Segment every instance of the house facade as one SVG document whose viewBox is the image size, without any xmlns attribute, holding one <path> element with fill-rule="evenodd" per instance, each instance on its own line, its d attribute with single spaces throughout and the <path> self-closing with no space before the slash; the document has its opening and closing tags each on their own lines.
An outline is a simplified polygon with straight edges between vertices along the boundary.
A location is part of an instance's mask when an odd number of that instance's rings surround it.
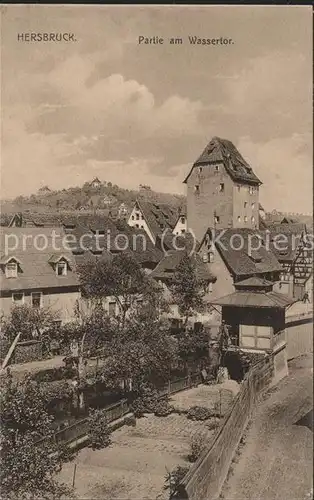
<svg viewBox="0 0 314 500">
<path fill-rule="evenodd" d="M 177 220 L 174 227 L 172 231 L 172 234 L 177 235 L 182 235 L 186 233 L 187 231 L 187 217 L 186 212 L 185 210 L 181 208 L 178 212 L 178 215 Z"/>
<path fill-rule="evenodd" d="M 192 230 L 198 240 L 202 239 L 208 227 L 225 228 L 259 228 L 259 188 L 261 182 L 248 164 L 230 141 L 214 137 L 194 164 L 184 182 L 187 186 L 187 224 L 188 230 Z"/>
<path fill-rule="evenodd" d="M 158 236 L 170 232 L 172 233 L 174 227 L 177 221 L 177 213 L 176 209 L 166 204 L 160 204 L 139 200 L 137 200 L 132 209 L 128 221 L 129 226 L 144 230 L 152 242 L 155 244 Z"/>
<path fill-rule="evenodd" d="M 75 272 L 75 262 L 71 252 L 60 246 L 62 239 L 65 235 L 60 227 L 53 228 L 2 228 L 0 233 L 1 245 L 0 274 L 0 307 L 3 314 L 8 316 L 13 306 L 26 304 L 35 308 L 49 307 L 53 311 L 57 313 L 61 323 L 73 320 L 75 307 L 80 296 L 80 289 L 78 279 Z M 58 249 L 55 247 L 58 239 Z"/>
</svg>

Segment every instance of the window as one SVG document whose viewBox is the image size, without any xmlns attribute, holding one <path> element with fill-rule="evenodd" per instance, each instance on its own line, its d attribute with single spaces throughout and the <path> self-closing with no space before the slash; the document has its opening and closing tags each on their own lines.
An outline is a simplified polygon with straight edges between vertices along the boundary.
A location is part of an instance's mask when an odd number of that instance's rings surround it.
<svg viewBox="0 0 314 500">
<path fill-rule="evenodd" d="M 244 208 L 247 208 L 247 202 L 245 200 L 244 204 Z"/>
<path fill-rule="evenodd" d="M 145 227 L 142 225 L 139 227 L 143 229 Z"/>
<path fill-rule="evenodd" d="M 184 224 L 185 222 L 185 218 L 186 217 L 182 216 L 180 218 L 181 223 Z"/>
<path fill-rule="evenodd" d="M 56 272 L 57 276 L 66 276 L 67 274 L 67 262 L 63 261 L 61 261 L 57 263 L 56 268 Z"/>
<path fill-rule="evenodd" d="M 195 185 L 194 190 L 195 194 L 199 194 L 200 191 L 199 186 L 200 185 Z"/>
<path fill-rule="evenodd" d="M 208 252 L 208 259 L 211 264 L 214 260 L 214 253 L 212 252 Z"/>
<path fill-rule="evenodd" d="M 139 224 L 136 224 L 135 227 L 138 228 L 139 228 Z"/>
<path fill-rule="evenodd" d="M 246 223 L 248 219 L 247 216 L 244 216 L 244 222 Z"/>
<path fill-rule="evenodd" d="M 6 277 L 9 278 L 16 278 L 17 276 L 18 267 L 16 262 L 10 262 L 6 264 Z"/>
<path fill-rule="evenodd" d="M 253 202 L 251 206 L 253 210 L 255 207 L 255 203 Z"/>
<path fill-rule="evenodd" d="M 15 305 L 20 305 L 24 304 L 24 293 L 22 292 L 17 292 L 12 294 L 12 300 Z"/>
<path fill-rule="evenodd" d="M 185 229 L 182 229 L 181 232 L 181 234 L 185 234 L 186 230 L 185 232 Z"/>
<path fill-rule="evenodd" d="M 220 183 L 219 187 L 219 191 L 222 192 L 224 192 L 224 183 Z"/>
<path fill-rule="evenodd" d="M 138 213 L 136 213 L 136 220 L 139 220 L 140 218 L 140 214 Z"/>
<path fill-rule="evenodd" d="M 209 260 L 208 254 L 204 253 L 206 254 L 203 254 L 202 259 L 204 263 L 207 263 Z"/>
<path fill-rule="evenodd" d="M 32 307 L 36 308 L 40 308 L 42 305 L 42 293 L 40 292 L 35 292 L 31 294 Z"/>
<path fill-rule="evenodd" d="M 213 285 L 211 281 L 208 286 L 208 291 L 211 292 L 213 291 Z"/>
<path fill-rule="evenodd" d="M 218 172 L 219 172 L 219 165 L 215 165 L 215 171 Z"/>
<path fill-rule="evenodd" d="M 251 218 L 252 223 L 253 222 L 255 222 L 255 217 L 253 215 Z"/>
<path fill-rule="evenodd" d="M 110 317 L 115 316 L 116 312 L 116 302 L 112 301 L 114 302 L 109 302 L 108 310 L 109 314 Z"/>
<path fill-rule="evenodd" d="M 239 184 L 237 187 L 238 192 L 240 192 L 241 186 Z"/>
<path fill-rule="evenodd" d="M 237 218 L 238 223 L 239 222 L 241 222 L 241 217 L 239 215 Z"/>
<path fill-rule="evenodd" d="M 253 194 L 254 192 L 254 190 L 252 186 L 249 186 L 249 194 Z"/>
<path fill-rule="evenodd" d="M 134 220 L 134 215 L 133 216 L 132 214 L 131 219 Z"/>
<path fill-rule="evenodd" d="M 202 172 L 202 167 L 199 167 L 199 174 L 203 173 Z"/>
<path fill-rule="evenodd" d="M 214 222 L 217 223 L 221 222 L 220 221 L 220 217 L 216 215 L 214 218 Z"/>
</svg>

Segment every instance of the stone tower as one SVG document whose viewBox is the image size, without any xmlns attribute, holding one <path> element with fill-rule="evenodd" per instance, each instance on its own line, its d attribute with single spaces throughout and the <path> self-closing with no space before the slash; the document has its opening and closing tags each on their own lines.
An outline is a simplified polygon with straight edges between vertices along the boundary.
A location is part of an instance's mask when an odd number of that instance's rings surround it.
<svg viewBox="0 0 314 500">
<path fill-rule="evenodd" d="M 214 137 L 194 164 L 184 182 L 187 186 L 187 227 L 193 231 L 198 241 L 202 239 L 208 228 L 224 229 L 231 228 L 259 228 L 259 187 L 261 182 L 233 144 L 228 140 Z"/>
</svg>

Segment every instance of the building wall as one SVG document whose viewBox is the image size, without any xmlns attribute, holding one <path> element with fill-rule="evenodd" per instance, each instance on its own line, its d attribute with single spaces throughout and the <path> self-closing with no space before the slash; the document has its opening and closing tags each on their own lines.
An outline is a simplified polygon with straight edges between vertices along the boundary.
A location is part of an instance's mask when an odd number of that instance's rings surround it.
<svg viewBox="0 0 314 500">
<path fill-rule="evenodd" d="M 172 232 L 174 235 L 178 235 L 183 234 L 187 231 L 187 221 L 185 216 L 180 216 Z M 181 217 L 185 218 L 184 219 L 184 222 L 181 221 Z"/>
<path fill-rule="evenodd" d="M 200 167 L 194 167 L 187 181 L 187 227 L 193 231 L 197 240 L 201 241 L 206 231 L 210 227 L 214 227 L 214 211 L 219 218 L 216 224 L 216 229 L 232 227 L 233 219 L 232 199 L 233 197 L 233 182 L 228 174 L 222 162 L 218 163 L 205 165 Z M 220 193 L 219 188 L 221 183 L 224 183 L 224 191 Z M 194 191 L 197 184 L 199 187 L 199 192 Z M 217 172 L 216 167 L 219 169 Z"/>
<path fill-rule="evenodd" d="M 217 163 L 200 166 L 195 166 L 187 181 L 187 227 L 193 231 L 198 241 L 202 239 L 208 227 L 215 227 L 218 229 L 225 229 L 231 227 L 236 227 L 259 228 L 259 190 L 258 186 L 249 186 L 245 184 L 235 183 L 228 174 L 222 161 Z M 214 220 L 214 213 L 219 219 Z M 223 191 L 221 191 L 221 184 L 223 184 Z M 196 186 L 200 187 L 196 191 Z"/>
<path fill-rule="evenodd" d="M 135 227 L 139 228 L 144 229 L 147 234 L 152 242 L 155 243 L 155 238 L 148 225 L 145 219 L 143 214 L 137 205 L 135 205 L 132 210 L 128 220 L 128 225 L 131 227 Z"/>
<path fill-rule="evenodd" d="M 256 229 L 259 227 L 259 190 L 258 186 L 250 186 L 238 183 L 233 185 L 233 228 L 242 228 L 244 227 Z"/>
<path fill-rule="evenodd" d="M 236 290 L 233 285 L 233 278 L 226 266 L 217 249 L 215 249 L 213 257 L 213 261 L 207 264 L 211 273 L 217 278 L 216 282 L 212 284 L 212 291 L 207 295 L 207 300 L 214 300 L 228 294 L 232 293 Z M 199 253 L 203 260 L 203 256 L 209 252 L 205 240 L 199 251 Z"/>
<path fill-rule="evenodd" d="M 63 291 L 59 289 L 58 291 L 50 291 L 44 290 L 42 296 L 42 307 L 47 307 L 51 308 L 51 311 L 58 313 L 60 318 L 64 323 L 74 319 L 74 315 L 75 307 L 80 296 L 80 291 Z M 0 299 L 0 307 L 1 311 L 5 316 L 9 315 L 14 304 L 12 298 L 12 293 L 7 292 Z M 27 290 L 24 293 L 24 304 L 31 306 L 32 302 L 31 291 Z"/>
</svg>

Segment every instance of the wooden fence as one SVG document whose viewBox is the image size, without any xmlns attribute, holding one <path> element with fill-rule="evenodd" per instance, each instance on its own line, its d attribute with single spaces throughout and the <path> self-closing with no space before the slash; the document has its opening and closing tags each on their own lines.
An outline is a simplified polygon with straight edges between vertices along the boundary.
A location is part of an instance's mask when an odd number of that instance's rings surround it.
<svg viewBox="0 0 314 500">
<path fill-rule="evenodd" d="M 62 429 L 55 432 L 53 437 L 54 441 L 60 444 L 68 445 L 73 442 L 87 435 L 89 431 L 89 420 L 87 416 Z M 195 386 L 201 382 L 201 377 L 198 373 L 191 376 L 169 382 L 159 390 L 159 396 L 160 398 L 186 389 Z M 112 404 L 101 410 L 106 416 L 108 424 L 111 423 L 121 418 L 131 411 L 130 407 L 126 399 L 119 400 L 119 402 Z"/>
<path fill-rule="evenodd" d="M 222 486 L 227 476 L 230 465 L 241 438 L 247 425 L 260 394 L 271 385 L 274 373 L 274 366 L 273 357 L 271 354 L 253 366 L 246 375 L 242 384 L 241 389 L 235 399 L 230 411 L 225 417 L 221 426 L 211 442 L 185 476 L 172 498 L 180 499 L 203 500 L 207 499 L 214 500 L 218 500 Z"/>
</svg>

